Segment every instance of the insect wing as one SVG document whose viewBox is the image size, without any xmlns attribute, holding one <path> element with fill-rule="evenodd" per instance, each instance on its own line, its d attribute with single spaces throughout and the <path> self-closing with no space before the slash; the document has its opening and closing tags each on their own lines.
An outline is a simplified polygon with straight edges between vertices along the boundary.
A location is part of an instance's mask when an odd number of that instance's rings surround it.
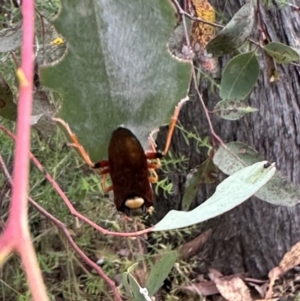
<svg viewBox="0 0 300 301">
<path fill-rule="evenodd" d="M 146 207 L 149 207 L 153 205 L 153 193 L 148 178 L 148 170 L 147 159 L 140 143 L 131 131 L 125 128 L 120 127 L 113 132 L 108 151 L 109 155 L 109 167 L 114 193 L 114 201 L 118 211 L 124 211 L 125 201 L 129 199 L 142 198 Z"/>
</svg>

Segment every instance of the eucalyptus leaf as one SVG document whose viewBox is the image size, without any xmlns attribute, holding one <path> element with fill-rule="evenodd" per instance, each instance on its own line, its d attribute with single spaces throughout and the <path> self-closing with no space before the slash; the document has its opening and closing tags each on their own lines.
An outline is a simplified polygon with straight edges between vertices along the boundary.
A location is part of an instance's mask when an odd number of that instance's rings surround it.
<svg viewBox="0 0 300 301">
<path fill-rule="evenodd" d="M 153 296 L 163 284 L 164 280 L 167 278 L 175 263 L 177 258 L 178 258 L 178 254 L 177 251 L 167 252 L 160 260 L 158 260 L 152 268 L 148 278 L 145 286 L 148 290 L 149 296 Z"/>
<path fill-rule="evenodd" d="M 224 147 L 220 147 L 215 154 L 213 158 L 214 162 L 222 172 L 228 175 L 231 175 L 245 167 L 251 165 L 255 163 L 263 160 L 263 158 L 256 150 L 245 144 L 240 142 L 230 142 L 225 145 L 229 151 L 227 151 Z"/>
<path fill-rule="evenodd" d="M 46 92 L 39 89 L 33 92 L 33 102 L 32 109 L 31 124 L 38 132 L 43 138 L 47 139 L 56 132 L 57 128 L 56 124 L 52 121 L 52 117 L 56 111 L 55 106 L 51 102 Z"/>
<path fill-rule="evenodd" d="M 191 62 L 179 60 L 172 56 L 168 50 L 167 43 L 176 25 L 175 10 L 169 0 L 85 0 L 62 0 L 62 8 L 58 17 L 53 21 L 57 31 L 68 43 L 66 54 L 55 64 L 43 67 L 41 71 L 41 79 L 43 84 L 58 91 L 63 99 L 61 109 L 56 116 L 67 122 L 79 141 L 87 151 L 94 162 L 107 158 L 107 151 L 112 132 L 121 125 L 131 130 L 142 144 L 144 148 L 148 147 L 148 135 L 153 129 L 165 124 L 169 123 L 177 103 L 187 95 L 191 76 Z"/>
<path fill-rule="evenodd" d="M 9 52 L 14 50 L 19 47 L 20 47 L 22 40 L 22 28 L 21 23 L 19 23 L 12 26 L 14 27 L 2 29 L 0 32 L 0 52 Z"/>
<path fill-rule="evenodd" d="M 297 53 L 300 58 L 300 48 L 298 47 L 291 47 L 296 53 L 297 51 Z"/>
<path fill-rule="evenodd" d="M 262 160 L 262 157 L 259 153 L 249 146 L 240 142 L 231 142 L 225 145 L 232 153 L 228 152 L 224 147 L 220 147 L 213 158 L 214 162 L 222 172 L 228 175 L 231 175 L 245 167 L 254 163 Z M 262 200 L 276 205 L 293 206 L 300 201 L 300 189 L 278 170 L 277 170 L 273 178 L 254 195 Z M 237 160 L 235 156 L 239 157 L 241 161 Z"/>
<path fill-rule="evenodd" d="M 197 193 L 200 183 L 212 184 L 216 181 L 218 172 L 218 169 L 210 158 L 206 159 L 201 165 L 197 167 L 187 175 L 187 179 L 185 184 L 185 188 L 183 198 L 181 203 L 182 205 L 182 210 L 187 211 L 190 207 L 190 206 L 194 199 Z"/>
<path fill-rule="evenodd" d="M 259 75 L 259 64 L 256 56 L 255 51 L 239 54 L 229 61 L 224 70 L 222 76 L 221 84 L 220 93 L 221 98 L 225 100 L 242 100 L 246 98 L 250 93 L 254 87 Z"/>
<path fill-rule="evenodd" d="M 252 1 L 248 1 L 233 17 L 230 21 L 216 36 L 216 37 L 209 42 L 206 48 L 208 53 L 210 53 L 216 56 L 221 56 L 230 53 L 241 46 L 244 42 L 250 35 L 253 29 L 255 17 L 255 13 L 254 4 Z"/>
<path fill-rule="evenodd" d="M 295 49 L 284 44 L 276 42 L 271 42 L 262 48 L 278 63 L 287 64 L 292 62 L 297 61 L 300 59 L 299 54 Z"/>
<path fill-rule="evenodd" d="M 216 115 L 224 119 L 229 120 L 237 120 L 241 118 L 245 115 L 257 111 L 258 109 L 251 107 L 244 102 L 246 101 L 240 100 L 224 100 L 217 103 L 213 111 Z"/>
<path fill-rule="evenodd" d="M 230 176 L 217 186 L 215 193 L 211 197 L 198 207 L 191 211 L 187 212 L 172 210 L 158 223 L 154 226 L 153 231 L 157 231 L 168 230 L 186 227 L 195 224 L 202 222 L 222 214 L 236 207 L 249 198 L 271 179 L 275 173 L 276 169 L 274 164 L 269 165 L 267 161 L 262 161 L 242 169 Z"/>
</svg>

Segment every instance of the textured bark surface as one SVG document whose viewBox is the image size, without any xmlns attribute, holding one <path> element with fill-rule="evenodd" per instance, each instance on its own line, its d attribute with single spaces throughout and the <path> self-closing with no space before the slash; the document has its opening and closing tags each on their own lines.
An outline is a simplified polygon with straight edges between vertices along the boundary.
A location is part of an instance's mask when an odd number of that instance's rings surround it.
<svg viewBox="0 0 300 301">
<path fill-rule="evenodd" d="M 252 198 L 231 211 L 219 217 L 209 221 L 205 227 L 213 227 L 213 233 L 200 256 L 208 262 L 210 267 L 216 268 L 224 273 L 246 272 L 253 277 L 261 277 L 266 276 L 271 268 L 278 264 L 285 252 L 300 239 L 300 206 L 288 207 L 276 206 L 263 202 L 256 198 Z M 259 58 L 261 71 L 259 80 L 250 98 L 251 106 L 258 108 L 258 112 L 247 116 L 238 121 L 225 121 L 212 116 L 215 131 L 225 142 L 240 141 L 252 146 L 271 162 L 276 162 L 278 168 L 295 183 L 300 185 L 300 68 L 290 65 L 278 65 L 279 82 L 270 83 L 262 53 Z M 289 6 L 279 7 L 274 1 L 271 7 L 262 7 L 262 13 L 267 31 L 272 41 L 279 41 L 288 45 L 300 47 L 300 13 L 294 10 Z M 180 203 L 184 190 L 184 185 L 187 172 L 205 159 L 205 152 L 198 153 L 193 142 L 188 146 L 178 130 L 173 139 L 171 150 L 185 154 L 189 158 L 188 169 L 177 174 L 175 170 L 170 176 L 174 185 L 174 194 L 166 200 L 160 195 L 157 200 L 158 219 L 164 216 L 167 211 L 180 208 Z M 186 130 L 194 132 L 194 126 L 202 137 L 209 135 L 207 124 L 199 101 L 196 97 L 182 109 L 180 119 Z M 229 20 L 245 2 L 234 0 L 211 0 L 211 4 Z M 221 99 L 210 90 L 208 81 L 202 80 L 200 84 L 200 89 L 209 110 Z M 201 184 L 194 205 L 200 204 L 210 196 L 215 191 L 215 185 L 206 186 Z M 161 131 L 157 143 L 164 141 L 165 131 Z M 220 61 L 221 69 L 223 69 L 229 57 Z M 300 6 L 300 1 L 290 1 L 295 5 Z M 257 39 L 257 28 L 253 37 Z"/>
</svg>

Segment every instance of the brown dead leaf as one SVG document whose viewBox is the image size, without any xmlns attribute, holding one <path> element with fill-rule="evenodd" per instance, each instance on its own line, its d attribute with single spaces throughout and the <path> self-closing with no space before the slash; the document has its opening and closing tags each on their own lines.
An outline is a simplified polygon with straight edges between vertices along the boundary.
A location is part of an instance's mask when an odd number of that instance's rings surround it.
<svg viewBox="0 0 300 301">
<path fill-rule="evenodd" d="M 270 299 L 256 299 L 253 301 L 277 301 L 280 299 L 278 298 L 274 298 Z"/>
<path fill-rule="evenodd" d="M 248 282 L 247 280 L 247 284 L 250 286 L 255 288 L 255 289 L 259 294 L 261 298 L 264 298 L 266 295 L 269 285 L 269 281 L 263 281 L 265 282 L 261 285 L 257 284 L 258 283 Z"/>
<path fill-rule="evenodd" d="M 298 242 L 292 247 L 290 251 L 285 254 L 281 261 L 279 265 L 279 267 L 282 271 L 282 273 L 284 273 L 291 269 L 295 266 L 300 264 L 300 242 Z"/>
<path fill-rule="evenodd" d="M 272 297 L 273 293 L 273 287 L 275 283 L 276 279 L 278 279 L 282 272 L 280 268 L 279 267 L 275 267 L 270 271 L 268 276 L 269 276 L 270 281 L 269 288 L 267 292 L 265 297 L 266 299 L 270 299 Z"/>
<path fill-rule="evenodd" d="M 195 52 L 203 51 L 208 43 L 215 35 L 215 30 L 214 26 L 209 25 L 202 22 L 194 21 L 192 27 L 191 41 L 191 45 Z M 202 19 L 206 21 L 215 22 L 215 11 L 213 7 L 208 0 L 190 0 L 191 7 L 194 12 L 195 16 Z"/>
<path fill-rule="evenodd" d="M 216 270 L 211 268 L 210 270 L 209 268 L 210 274 L 210 276 L 213 280 L 210 281 L 204 280 L 203 275 L 198 275 L 197 279 L 203 279 L 202 281 L 192 284 L 194 285 L 185 286 L 181 286 L 179 289 L 180 291 L 188 294 L 189 293 L 205 296 L 214 295 L 220 293 L 220 292 L 217 286 L 218 280 L 221 283 L 229 282 L 235 279 L 239 279 L 242 282 L 241 278 L 245 277 L 241 274 L 237 274 L 226 276 L 222 276 L 222 274 Z M 248 301 L 248 299 L 245 299 L 245 301 Z"/>
<path fill-rule="evenodd" d="M 197 237 L 191 241 L 181 246 L 179 250 L 179 255 L 182 260 L 186 261 L 191 257 L 196 254 L 200 251 L 207 240 L 210 236 L 212 231 L 213 230 L 209 229 L 208 230 L 202 233 Z"/>
<path fill-rule="evenodd" d="M 132 271 L 132 274 L 133 276 L 138 282 L 142 287 L 145 287 L 146 281 L 148 277 L 148 274 L 143 267 L 138 267 Z"/>
<path fill-rule="evenodd" d="M 217 294 L 220 292 L 213 281 L 205 281 L 207 282 L 196 283 L 192 285 L 187 286 L 183 286 L 179 288 L 180 291 L 188 294 L 189 293 L 205 296 L 207 296 Z"/>
<path fill-rule="evenodd" d="M 208 275 L 211 280 L 213 280 L 217 278 L 219 278 L 223 276 L 223 274 L 217 270 L 213 268 L 209 268 L 209 272 Z"/>
<path fill-rule="evenodd" d="M 284 255 L 278 267 L 273 268 L 269 273 L 270 283 L 268 291 L 265 297 L 270 299 L 273 295 L 273 287 L 275 283 L 275 282 L 280 276 L 296 266 L 300 264 L 300 242 L 297 242 L 291 249 L 291 250 Z"/>
<path fill-rule="evenodd" d="M 215 279 L 216 286 L 223 297 L 230 301 L 252 301 L 252 298 L 251 298 L 249 289 L 241 279 L 237 277 L 234 278 L 230 280 L 224 280 L 220 278 Z"/>
<path fill-rule="evenodd" d="M 198 274 L 195 279 L 195 281 L 200 282 L 206 282 L 207 281 L 204 274 Z"/>
</svg>

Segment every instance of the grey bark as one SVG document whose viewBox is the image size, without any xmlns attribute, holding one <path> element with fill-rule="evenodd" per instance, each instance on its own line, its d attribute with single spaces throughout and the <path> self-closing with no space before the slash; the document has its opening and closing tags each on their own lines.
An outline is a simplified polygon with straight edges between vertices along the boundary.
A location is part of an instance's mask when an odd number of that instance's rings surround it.
<svg viewBox="0 0 300 301">
<path fill-rule="evenodd" d="M 300 206 L 286 207 L 270 205 L 254 197 L 227 213 L 206 223 L 203 228 L 213 227 L 213 234 L 198 257 L 204 258 L 210 267 L 214 267 L 226 274 L 244 272 L 253 277 L 265 277 L 271 268 L 277 265 L 282 257 L 300 238 Z M 226 121 L 212 115 L 213 126 L 216 132 L 225 142 L 240 141 L 252 146 L 270 162 L 276 162 L 277 166 L 290 180 L 299 185 L 300 179 L 300 68 L 292 65 L 278 65 L 279 82 L 270 83 L 266 70 L 264 56 L 260 56 L 260 75 L 259 80 L 249 100 L 250 105 L 259 109 L 257 113 L 250 114 L 238 121 Z M 271 7 L 266 7 L 265 3 L 261 3 L 262 13 L 266 29 L 272 41 L 278 41 L 291 46 L 300 47 L 300 12 L 294 10 L 289 6 L 279 7 L 274 1 Z M 174 185 L 174 194 L 166 199 L 161 194 L 157 199 L 157 219 L 161 218 L 171 209 L 179 209 L 184 189 L 185 178 L 189 170 L 205 160 L 206 153 L 197 153 L 193 141 L 188 147 L 179 131 L 175 132 L 171 150 L 185 154 L 189 159 L 188 167 L 183 171 L 176 173 L 176 167 L 169 175 Z M 196 97 L 181 110 L 180 119 L 186 130 L 194 132 L 194 126 L 203 138 L 209 135 L 208 126 L 199 101 Z M 245 2 L 235 0 L 212 0 L 211 3 L 217 11 L 222 12 L 229 20 Z M 220 99 L 217 94 L 212 92 L 207 81 L 202 80 L 199 87 L 208 108 L 212 109 Z M 215 189 L 215 185 L 200 185 L 194 205 L 198 205 L 211 196 Z M 159 146 L 163 143 L 166 130 L 163 130 L 158 139 Z M 221 69 L 224 67 L 229 57 L 220 60 Z M 289 3 L 300 6 L 299 1 L 294 0 Z M 254 38 L 258 37 L 256 28 Z"/>
</svg>

